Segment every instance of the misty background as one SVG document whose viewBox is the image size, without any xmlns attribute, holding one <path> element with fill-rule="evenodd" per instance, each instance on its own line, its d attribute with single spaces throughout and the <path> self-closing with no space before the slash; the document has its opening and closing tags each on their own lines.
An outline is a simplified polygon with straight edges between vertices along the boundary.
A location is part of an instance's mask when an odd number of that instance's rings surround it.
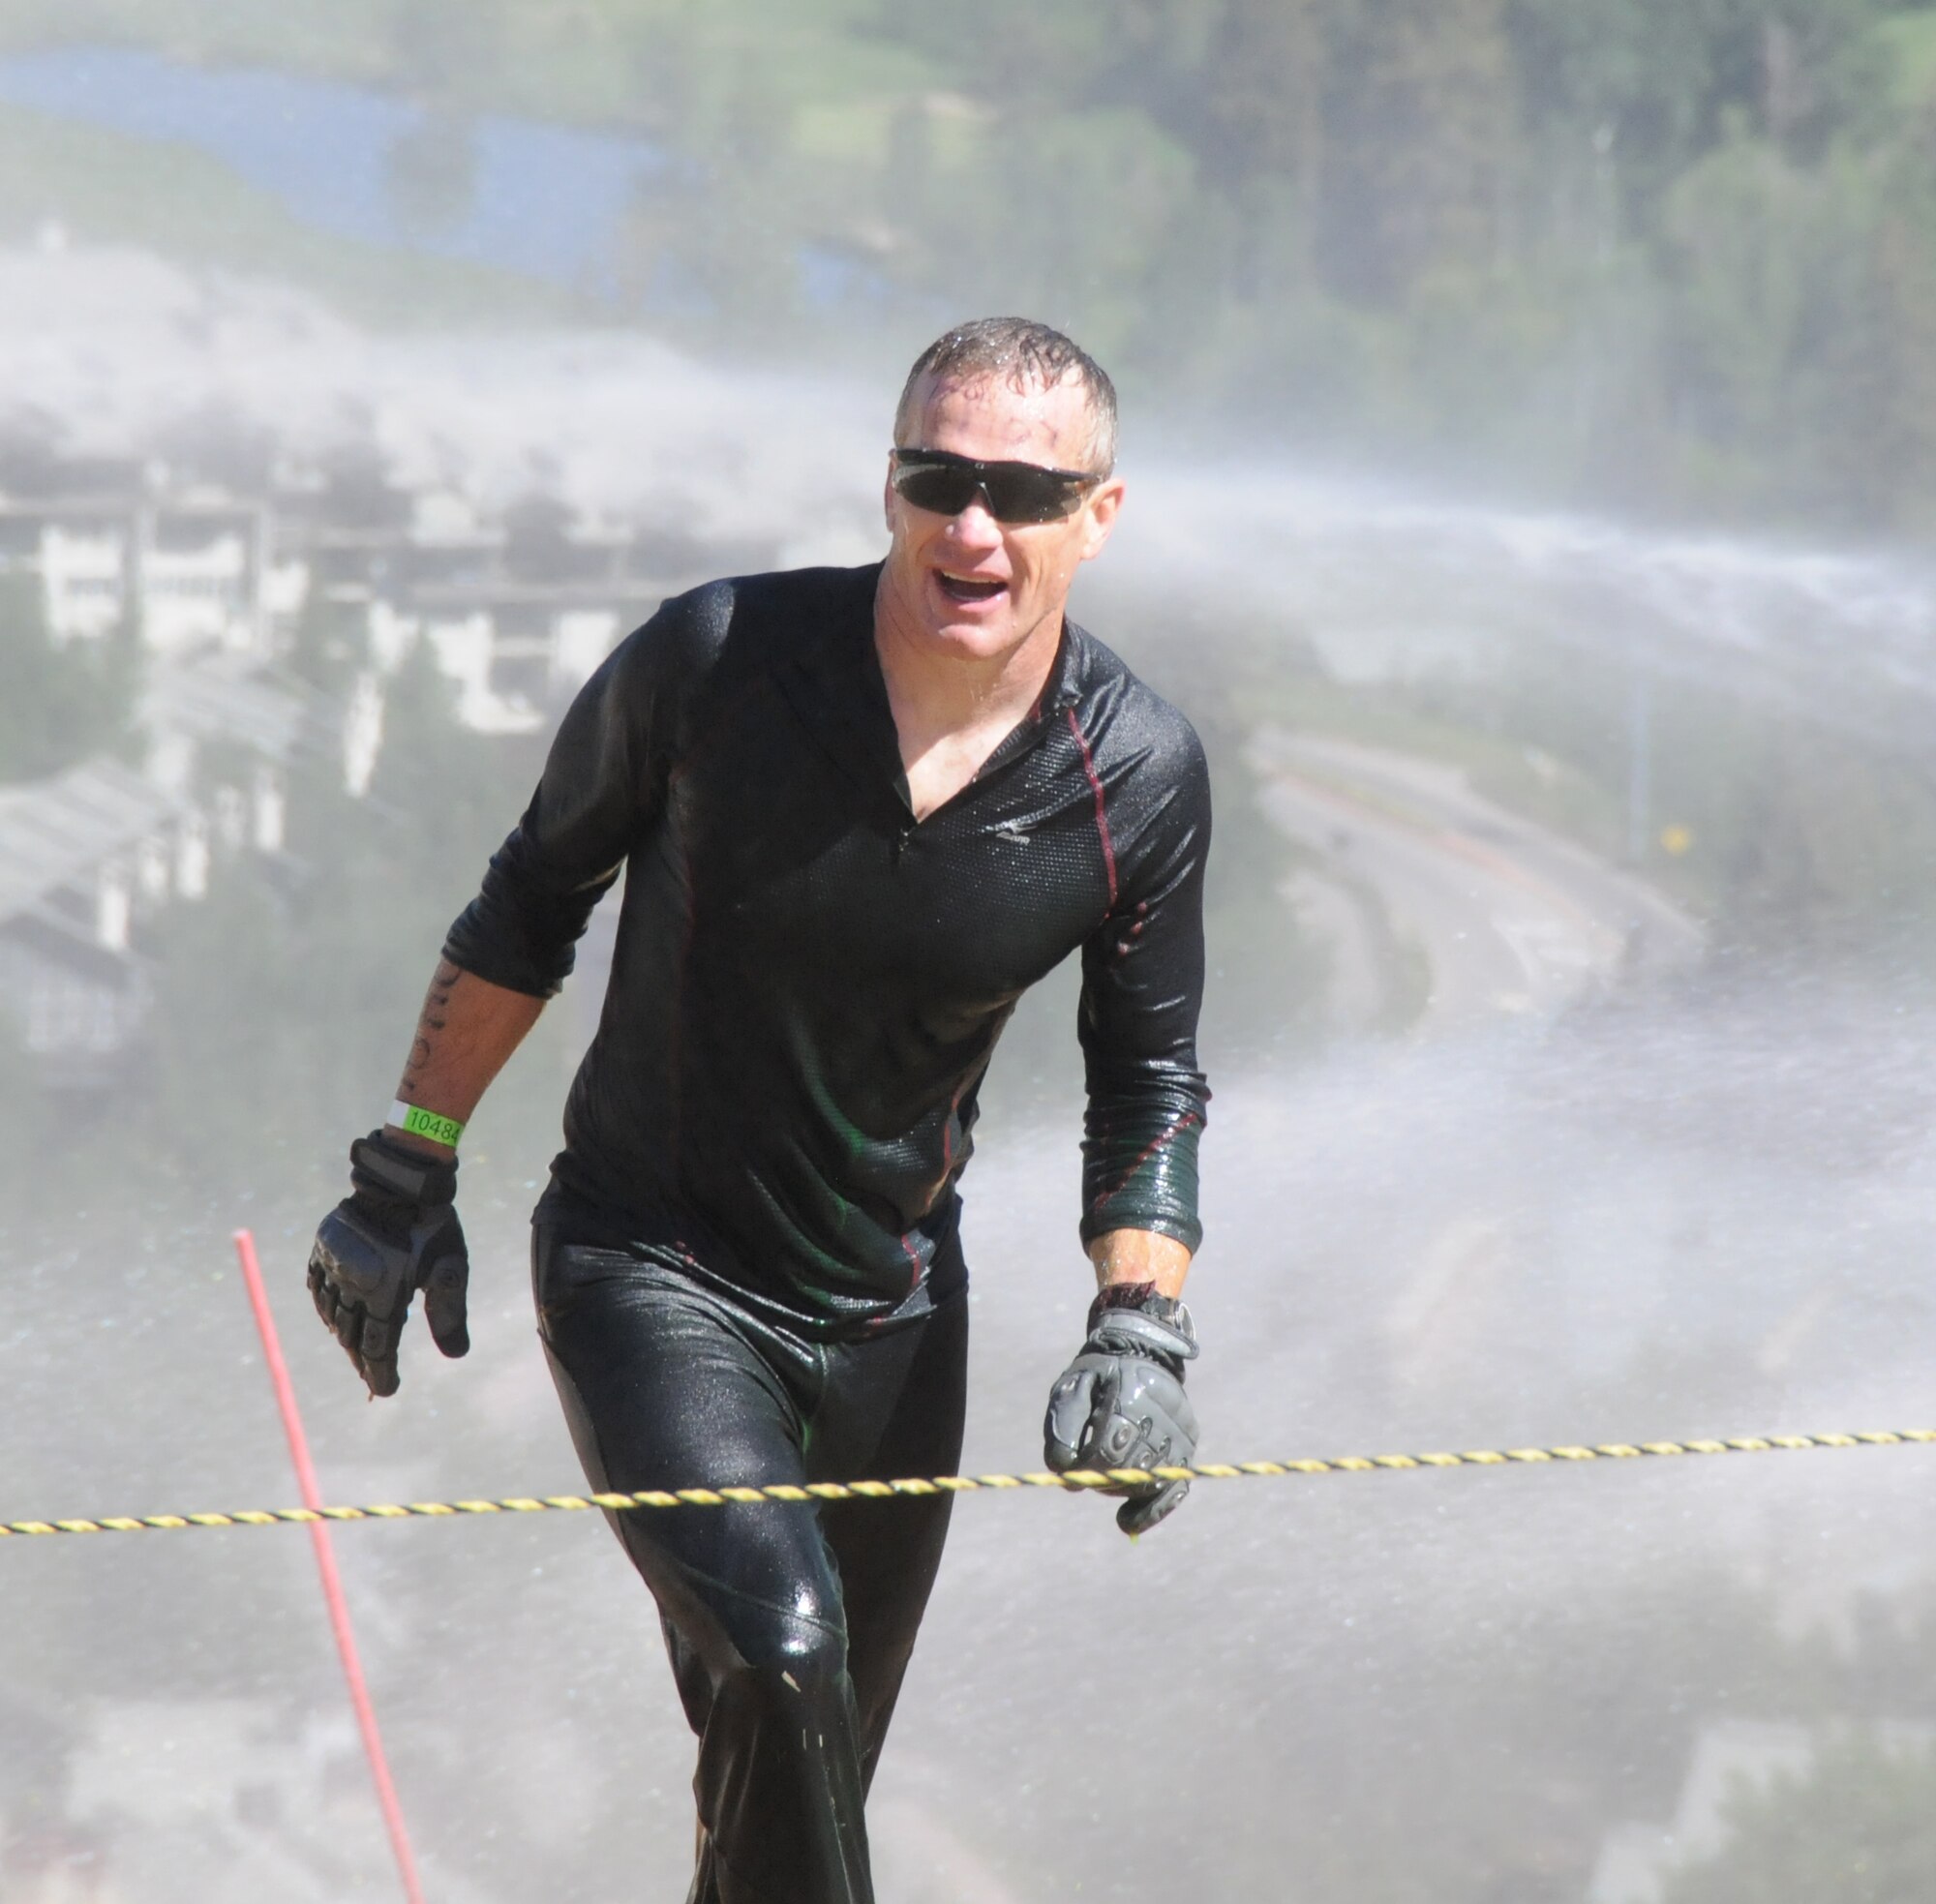
<svg viewBox="0 0 1936 1904">
<path fill-rule="evenodd" d="M 375 1407 L 311 1315 L 301 1268 L 351 1140 L 382 1115 L 440 937 L 525 801 L 560 710 L 601 655 L 668 594 L 718 574 L 878 556 L 883 451 L 905 365 L 951 319 L 1018 310 L 1070 330 L 1120 384 L 1129 506 L 1074 612 L 1197 723 L 1216 776 L 1197 1402 L 1210 1461 L 1936 1425 L 1930 1368 L 1936 1032 L 1936 7 L 1847 0 L 997 0 L 965 11 L 896 1 L 0 0 L 0 1519 L 284 1505 L 295 1490 L 228 1238 L 256 1231 L 328 1497 L 351 1502 L 561 1492 L 581 1481 L 530 1325 L 526 1227 L 597 999 L 608 920 L 466 1136 L 474 1352 L 444 1365 L 413 1330 L 398 1399 Z M 966 1498 L 870 1808 L 881 1896 L 907 1904 L 1309 1897 L 1347 1904 L 1920 1904 L 1936 1887 L 1936 1528 L 1926 1450 L 1202 1484 L 1178 1518 L 1132 1548 L 1099 1503 L 1047 1495 Z M 0 1895 L 28 1904 L 249 1904 L 400 1895 L 301 1534 L 232 1532 L 0 1542 Z M 690 1750 L 646 1593 L 589 1517 L 343 1527 L 335 1540 L 428 1895 L 456 1904 L 681 1895 L 690 1864 Z M 965 1195 L 976 1333 L 967 1471 L 1038 1466 L 1042 1401 L 1078 1340 L 1090 1278 L 1075 1239 L 1080 1075 L 1067 970 L 1031 996 L 996 1059 Z M 1132 1711 L 1162 1731 L 1146 1758 L 1122 1743 Z"/>
</svg>

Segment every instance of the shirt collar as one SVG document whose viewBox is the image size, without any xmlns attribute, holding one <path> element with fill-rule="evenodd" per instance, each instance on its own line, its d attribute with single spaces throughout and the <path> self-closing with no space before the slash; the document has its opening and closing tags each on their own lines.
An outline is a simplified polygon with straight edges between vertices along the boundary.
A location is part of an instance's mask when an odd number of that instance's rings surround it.
<svg viewBox="0 0 1936 1904">
<path fill-rule="evenodd" d="M 890 704 L 874 640 L 873 606 L 882 564 L 878 562 L 854 571 L 855 589 L 852 609 L 832 617 L 820 634 L 788 646 L 780 669 L 782 689 L 837 766 L 864 787 L 877 787 L 884 778 L 905 803 L 906 785 Z M 1027 750 L 1040 737 L 1049 717 L 1075 707 L 1081 699 L 1091 642 L 1085 631 L 1065 616 L 1056 655 L 1037 708 L 1000 743 L 980 771 L 984 775 Z"/>
</svg>

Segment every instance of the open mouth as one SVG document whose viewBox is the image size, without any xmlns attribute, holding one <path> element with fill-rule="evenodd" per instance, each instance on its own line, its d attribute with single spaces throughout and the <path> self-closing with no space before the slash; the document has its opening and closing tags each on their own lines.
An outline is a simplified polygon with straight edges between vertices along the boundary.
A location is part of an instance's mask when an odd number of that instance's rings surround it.
<svg viewBox="0 0 1936 1904">
<path fill-rule="evenodd" d="M 990 602 L 1007 591 L 1007 583 L 1001 579 L 960 575 L 936 569 L 935 576 L 942 592 L 954 602 L 965 605 Z"/>
</svg>

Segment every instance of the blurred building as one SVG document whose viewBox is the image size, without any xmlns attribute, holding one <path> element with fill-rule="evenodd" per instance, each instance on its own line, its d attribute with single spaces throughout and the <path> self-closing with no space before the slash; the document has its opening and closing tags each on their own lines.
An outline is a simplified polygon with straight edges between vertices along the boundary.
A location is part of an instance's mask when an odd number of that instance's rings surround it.
<svg viewBox="0 0 1936 1904">
<path fill-rule="evenodd" d="M 51 780 L 0 791 L 0 989 L 26 1047 L 49 1082 L 88 1081 L 127 1045 L 144 1018 L 152 995 L 146 962 L 131 949 L 132 926 L 137 911 L 175 893 L 197 897 L 206 887 L 209 849 L 206 826 L 191 807 L 118 763 L 90 762 Z"/>
<path fill-rule="evenodd" d="M 417 497 L 409 521 L 389 529 L 289 529 L 285 541 L 289 562 L 305 569 L 305 587 L 345 624 L 355 626 L 375 695 L 422 639 L 431 642 L 439 669 L 457 687 L 457 719 L 481 734 L 529 733 L 545 728 L 625 633 L 648 619 L 665 597 L 717 575 L 771 567 L 779 552 L 768 542 L 708 542 L 664 530 L 578 516 L 550 499 L 529 499 L 494 524 L 455 491 L 438 490 Z"/>
<path fill-rule="evenodd" d="M 200 490 L 158 500 L 143 486 L 109 494 L 69 494 L 39 498 L 0 497 L 0 566 L 26 569 L 40 576 L 47 630 L 56 642 L 101 638 L 134 618 L 151 653 L 172 657 L 209 649 L 265 655 L 270 651 L 270 605 L 287 592 L 288 577 L 269 575 L 269 509 L 264 505 Z"/>
<path fill-rule="evenodd" d="M 0 998 L 45 1083 L 83 1086 L 104 1082 L 140 1032 L 153 997 L 139 928 L 168 905 L 205 897 L 216 857 L 281 853 L 285 842 L 287 766 L 316 711 L 299 693 L 238 665 L 247 658 L 221 652 L 197 664 L 158 672 L 143 699 L 143 727 L 152 738 L 145 772 L 109 758 L 93 759 L 52 778 L 0 789 Z"/>
<path fill-rule="evenodd" d="M 393 672 L 420 637 L 433 643 L 440 670 L 457 684 L 459 720 L 482 733 L 529 732 L 546 724 L 622 635 L 647 618 L 663 598 L 713 576 L 774 566 L 780 553 L 772 543 L 697 538 L 676 527 L 582 516 L 558 499 L 535 493 L 495 513 L 448 483 L 406 493 L 373 445 L 343 451 L 327 466 L 280 452 L 266 458 L 258 495 L 202 479 L 191 442 L 178 468 L 130 453 L 0 455 L 0 569 L 38 577 L 47 631 L 56 643 L 95 640 L 133 625 L 152 665 L 189 662 L 219 653 L 269 663 L 290 650 L 305 613 L 332 612 L 356 659 L 380 678 Z"/>
<path fill-rule="evenodd" d="M 69 454 L 12 439 L 0 446 L 0 569 L 38 578 L 47 636 L 61 647 L 137 630 L 145 666 L 137 722 L 140 768 L 100 757 L 35 784 L 0 788 L 0 1000 L 47 1083 L 105 1083 L 140 1032 L 153 997 L 140 928 L 166 906 L 205 895 L 215 855 L 283 853 L 291 763 L 299 756 L 331 760 L 350 793 L 366 791 L 380 748 L 387 681 L 423 642 L 453 687 L 456 719 L 482 735 L 525 734 L 545 728 L 619 640 L 669 595 L 714 575 L 773 565 L 776 547 L 703 540 L 674 528 L 586 518 L 556 498 L 533 494 L 496 513 L 448 484 L 406 492 L 373 444 L 318 464 L 259 445 L 258 495 L 205 480 L 193 439 L 176 448 L 173 467 L 131 452 Z M 288 672 L 286 662 L 304 643 L 344 691 L 328 696 Z"/>
</svg>

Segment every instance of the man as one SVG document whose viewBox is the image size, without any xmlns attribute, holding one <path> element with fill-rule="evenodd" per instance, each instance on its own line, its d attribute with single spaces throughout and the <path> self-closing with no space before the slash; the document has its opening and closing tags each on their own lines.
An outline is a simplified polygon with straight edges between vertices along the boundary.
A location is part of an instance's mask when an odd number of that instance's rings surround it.
<svg viewBox="0 0 1936 1904">
<path fill-rule="evenodd" d="M 1195 1338 L 1178 1297 L 1197 1237 L 1195 1150 L 1208 1094 L 1195 1059 L 1209 810 L 1205 763 L 1192 728 L 1063 614 L 1074 571 L 1104 549 L 1122 502 L 1110 381 L 1074 343 L 1039 323 L 994 318 L 949 332 L 917 360 L 900 402 L 884 500 L 892 543 L 883 563 L 719 581 L 669 602 L 601 666 L 566 714 L 533 800 L 446 941 L 388 1126 L 352 1147 L 353 1194 L 321 1226 L 309 1272 L 318 1307 L 376 1395 L 395 1392 L 398 1332 L 417 1288 L 440 1349 L 464 1353 L 466 1255 L 452 1204 L 461 1124 L 566 974 L 592 905 L 629 865 L 603 1018 L 569 1095 L 563 1149 L 534 1218 L 533 1281 L 542 1337 L 586 1472 L 599 1492 L 936 1475 L 959 1461 L 967 1336 L 958 1196 L 982 1076 L 1019 993 L 1079 946 L 1087 1092 L 1081 1231 L 1100 1281 L 1087 1342 L 1049 1401 L 1046 1458 L 1059 1468 L 1188 1463 L 1196 1429 L 1181 1381 Z M 862 1808 L 938 1563 L 951 1504 L 947 1496 L 614 1514 L 613 1526 L 657 1601 L 681 1696 L 697 1737 L 700 1852 L 690 1900 L 815 1904 L 872 1898 Z M 1186 1483 L 1132 1490 L 1118 1520 L 1137 1532 L 1174 1507 Z"/>
</svg>

